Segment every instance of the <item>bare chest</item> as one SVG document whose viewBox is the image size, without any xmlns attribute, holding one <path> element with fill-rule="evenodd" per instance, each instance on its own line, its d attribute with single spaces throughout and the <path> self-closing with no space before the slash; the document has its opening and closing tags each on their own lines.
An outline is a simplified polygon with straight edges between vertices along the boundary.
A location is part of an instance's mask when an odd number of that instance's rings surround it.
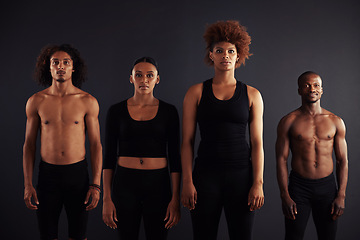
<svg viewBox="0 0 360 240">
<path fill-rule="evenodd" d="M 60 125 L 64 126 L 71 125 L 84 125 L 84 119 L 86 112 L 86 108 L 82 101 L 78 99 L 73 97 L 64 98 L 54 97 L 49 97 L 42 102 L 39 106 L 38 112 L 41 119 L 42 126 L 55 126 Z"/>
<path fill-rule="evenodd" d="M 316 117 L 301 117 L 296 120 L 293 125 L 290 132 L 291 138 L 292 140 L 308 142 L 308 143 L 325 141 L 329 140 L 333 140 L 336 133 L 336 128 L 334 123 L 329 117 L 325 116 L 318 116 Z"/>
</svg>

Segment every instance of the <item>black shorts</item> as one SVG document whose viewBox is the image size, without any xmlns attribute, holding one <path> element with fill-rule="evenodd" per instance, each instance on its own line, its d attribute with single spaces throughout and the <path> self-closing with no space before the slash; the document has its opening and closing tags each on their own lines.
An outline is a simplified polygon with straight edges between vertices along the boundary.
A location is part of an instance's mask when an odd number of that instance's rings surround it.
<svg viewBox="0 0 360 240">
<path fill-rule="evenodd" d="M 38 179 L 37 192 L 39 203 L 37 213 L 37 215 L 41 239 L 54 239 L 58 238 L 58 224 L 61 211 L 64 205 L 68 221 L 69 237 L 75 239 L 85 239 L 88 215 L 84 202 L 89 188 L 89 177 L 87 167 L 87 161 L 84 160 L 73 164 L 65 165 L 57 165 L 51 164 L 41 161 L 39 167 L 39 175 Z"/>
<path fill-rule="evenodd" d="M 334 174 L 320 179 L 309 179 L 305 178 L 292 170 L 289 177 L 289 187 L 288 187 L 290 196 L 296 204 L 297 210 L 296 219 L 293 220 L 285 218 L 286 240 L 299 240 L 303 239 L 308 219 L 311 213 L 311 211 L 319 240 L 330 240 L 335 239 L 337 228 L 337 220 L 332 220 L 331 210 L 332 204 L 337 195 L 337 188 Z"/>
</svg>

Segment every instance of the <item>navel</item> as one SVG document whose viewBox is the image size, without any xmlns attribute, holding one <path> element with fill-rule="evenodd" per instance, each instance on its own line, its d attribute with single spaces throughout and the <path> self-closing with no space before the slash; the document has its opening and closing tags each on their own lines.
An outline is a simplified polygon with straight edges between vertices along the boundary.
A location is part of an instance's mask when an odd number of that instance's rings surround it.
<svg viewBox="0 0 360 240">
<path fill-rule="evenodd" d="M 300 140 L 302 139 L 302 136 L 300 134 L 296 137 Z"/>
<path fill-rule="evenodd" d="M 314 166 L 316 169 L 318 167 L 318 163 L 319 162 L 315 161 Z"/>
<path fill-rule="evenodd" d="M 76 121 L 75 120 L 75 124 L 78 124 L 80 122 Z"/>
<path fill-rule="evenodd" d="M 43 123 L 48 124 L 49 124 L 49 121 L 47 120 Z"/>
<path fill-rule="evenodd" d="M 142 165 L 144 161 L 141 159 L 140 160 L 140 164 Z"/>
</svg>

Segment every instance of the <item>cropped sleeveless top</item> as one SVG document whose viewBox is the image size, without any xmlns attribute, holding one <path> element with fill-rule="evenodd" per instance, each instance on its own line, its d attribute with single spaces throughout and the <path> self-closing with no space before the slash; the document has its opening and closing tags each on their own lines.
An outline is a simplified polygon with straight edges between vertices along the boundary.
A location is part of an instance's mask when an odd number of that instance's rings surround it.
<svg viewBox="0 0 360 240">
<path fill-rule="evenodd" d="M 117 104 L 111 106 L 108 111 L 106 120 L 104 160 L 103 169 L 115 169 L 117 160 L 119 156 L 134 157 L 138 157 L 167 158 L 169 164 L 170 172 L 181 172 L 180 153 L 180 142 L 179 117 L 176 107 L 160 100 L 157 114 L 153 119 L 144 121 L 139 121 L 132 119 L 128 111 L 127 104 L 127 99 Z"/>
<path fill-rule="evenodd" d="M 197 109 L 197 120 L 199 127 L 201 138 L 195 163 L 198 168 L 233 168 L 247 166 L 251 165 L 250 156 L 250 148 L 246 138 L 246 131 L 249 120 L 249 103 L 247 91 L 247 86 L 243 83 L 237 81 L 234 95 L 229 100 L 220 100 L 215 97 L 212 87 L 212 78 L 203 83 L 203 89 L 201 99 Z"/>
</svg>

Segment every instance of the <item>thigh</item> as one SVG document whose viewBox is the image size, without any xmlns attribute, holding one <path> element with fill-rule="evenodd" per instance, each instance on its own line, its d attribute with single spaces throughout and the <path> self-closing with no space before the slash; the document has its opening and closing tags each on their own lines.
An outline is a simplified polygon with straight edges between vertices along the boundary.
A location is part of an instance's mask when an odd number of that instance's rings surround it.
<svg viewBox="0 0 360 240">
<path fill-rule="evenodd" d="M 86 168 L 82 170 L 71 173 L 70 171 L 64 185 L 64 205 L 67 216 L 69 233 L 69 237 L 75 239 L 86 239 L 86 234 L 88 218 L 88 211 L 86 211 L 86 206 L 84 203 L 89 187 L 89 178 L 88 173 Z"/>
<path fill-rule="evenodd" d="M 168 205 L 171 199 L 171 191 L 169 174 L 167 169 L 164 171 L 158 170 L 150 171 L 144 178 L 145 185 L 144 187 L 142 199 L 143 211 L 143 216 L 145 232 L 147 240 L 165 240 L 167 237 L 167 230 L 165 227 L 166 222 L 164 221 Z"/>
<path fill-rule="evenodd" d="M 295 220 L 285 218 L 285 240 L 299 240 L 303 239 L 308 220 L 312 209 L 311 204 L 311 194 L 305 187 L 293 182 L 292 183 L 290 179 L 289 189 L 289 193 L 292 200 L 296 203 L 297 213 L 295 216 Z"/>
<path fill-rule="evenodd" d="M 138 240 L 139 234 L 140 225 L 142 213 L 142 205 L 140 199 L 140 192 L 141 190 L 137 184 L 137 180 L 133 173 L 127 169 L 122 168 L 118 168 L 115 175 L 114 179 L 113 190 L 113 195 L 112 197 L 116 210 L 118 222 L 117 223 L 117 228 L 120 239 L 125 240 Z"/>
<path fill-rule="evenodd" d="M 255 212 L 251 212 L 247 203 L 248 201 L 248 194 L 250 189 L 252 185 L 252 168 L 243 168 L 245 169 L 233 170 L 229 170 L 225 175 L 225 190 L 224 207 L 225 215 L 227 222 L 229 234 L 230 239 L 241 239 L 248 240 L 252 239 L 252 230 L 255 216 Z"/>
<path fill-rule="evenodd" d="M 36 209 L 38 223 L 41 239 L 57 239 L 58 235 L 58 224 L 60 215 L 63 205 L 62 197 L 60 193 L 56 191 L 47 191 L 39 189 L 38 188 L 37 192 L 39 203 L 37 211 Z"/>
<path fill-rule="evenodd" d="M 218 227 L 220 219 L 223 206 L 223 202 L 220 179 L 216 174 L 208 171 L 199 171 L 201 172 L 194 171 L 193 178 L 195 187 L 197 191 L 197 202 L 195 206 L 195 209 L 191 211 L 191 214 L 194 240 L 201 240 L 205 239 L 210 240 L 216 240 L 218 231 Z"/>
<path fill-rule="evenodd" d="M 335 198 L 337 193 L 335 181 L 331 181 L 327 184 L 323 184 L 317 188 L 317 199 L 313 201 L 313 211 L 312 209 L 313 219 L 316 227 L 318 238 L 320 240 L 331 240 L 335 239 L 336 235 L 337 227 L 337 220 L 334 221 L 332 218 L 331 211 L 332 204 Z"/>
</svg>

